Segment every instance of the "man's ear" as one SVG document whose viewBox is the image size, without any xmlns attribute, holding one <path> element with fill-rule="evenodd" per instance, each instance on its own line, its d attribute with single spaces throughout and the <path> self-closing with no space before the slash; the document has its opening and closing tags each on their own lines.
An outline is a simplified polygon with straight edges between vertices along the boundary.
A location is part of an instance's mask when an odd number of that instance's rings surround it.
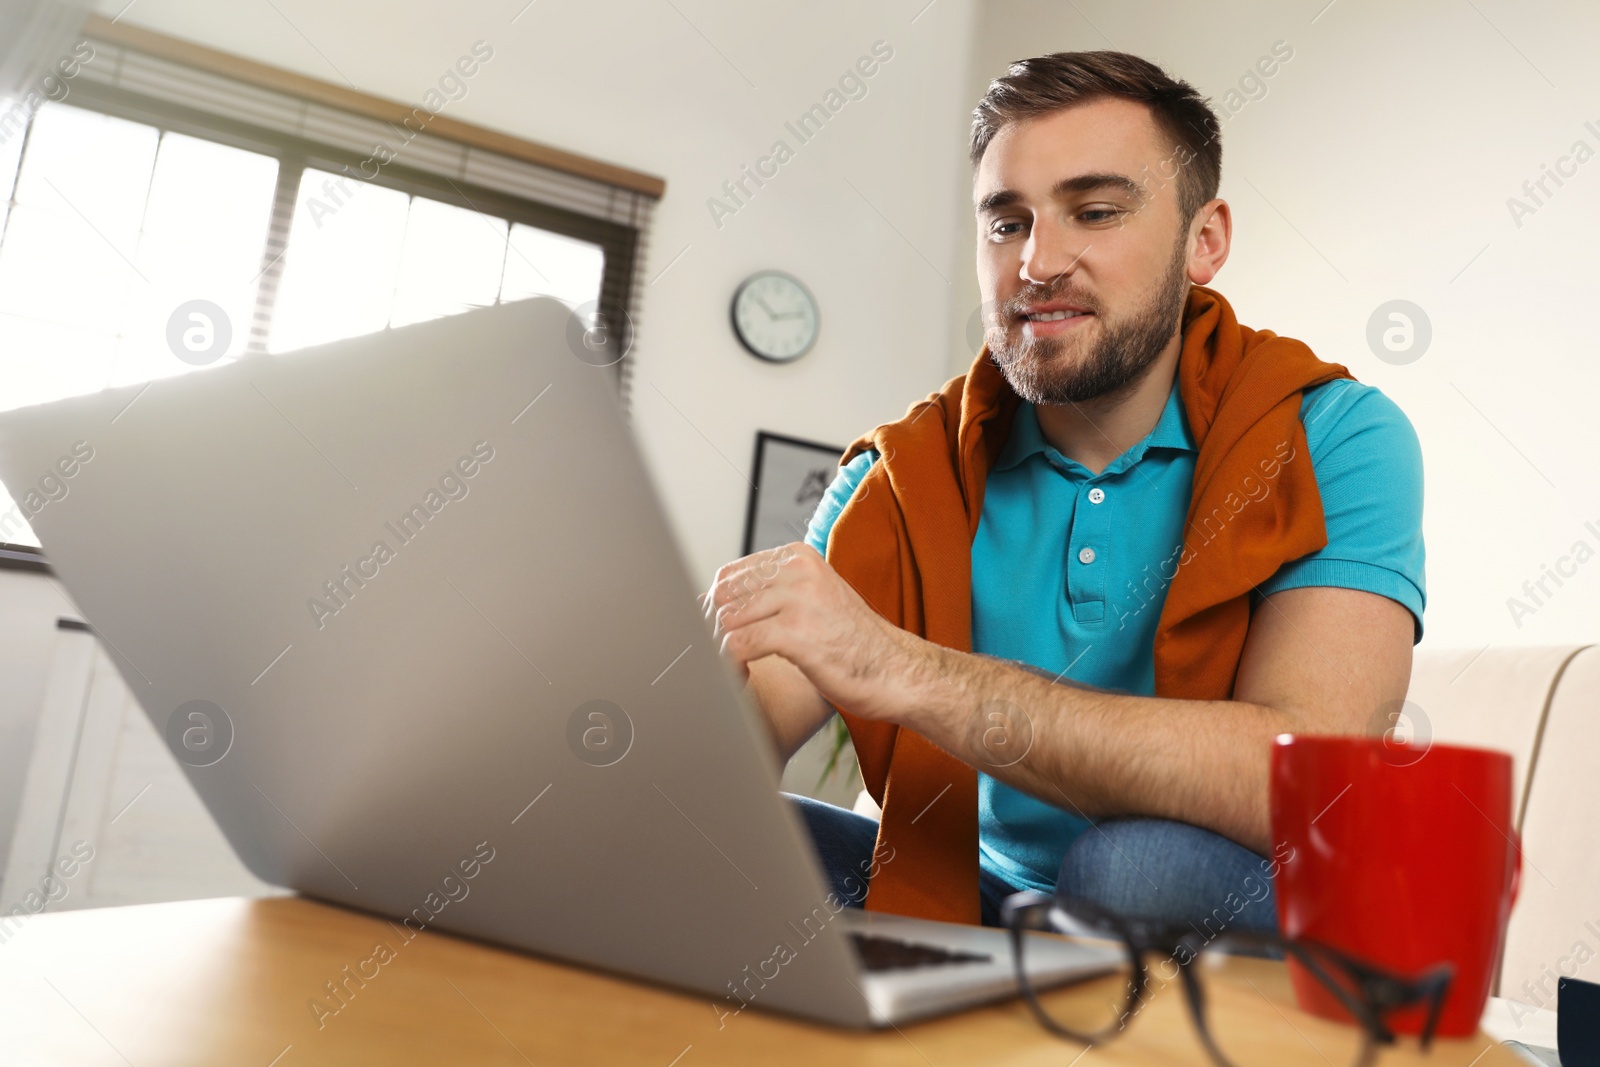
<svg viewBox="0 0 1600 1067">
<path fill-rule="evenodd" d="M 1226 262 L 1231 244 L 1231 209 L 1225 200 L 1213 199 L 1199 209 L 1190 224 L 1189 249 L 1187 264 L 1187 276 L 1194 284 L 1208 285 Z"/>
</svg>

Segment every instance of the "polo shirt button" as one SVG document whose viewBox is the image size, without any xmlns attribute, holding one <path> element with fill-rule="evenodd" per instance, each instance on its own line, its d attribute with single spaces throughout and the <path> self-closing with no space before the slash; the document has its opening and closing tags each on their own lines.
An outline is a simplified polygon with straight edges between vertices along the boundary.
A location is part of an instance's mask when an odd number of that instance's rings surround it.
<svg viewBox="0 0 1600 1067">
<path fill-rule="evenodd" d="M 1088 494 L 1088 498 L 1091 504 L 1100 504 L 1105 498 L 1105 493 L 1103 489 L 1097 486 L 1090 489 Z"/>
<path fill-rule="evenodd" d="M 1096 553 L 1092 547 L 1084 546 L 1077 555 L 1081 563 L 1090 564 L 1096 559 Z"/>
</svg>

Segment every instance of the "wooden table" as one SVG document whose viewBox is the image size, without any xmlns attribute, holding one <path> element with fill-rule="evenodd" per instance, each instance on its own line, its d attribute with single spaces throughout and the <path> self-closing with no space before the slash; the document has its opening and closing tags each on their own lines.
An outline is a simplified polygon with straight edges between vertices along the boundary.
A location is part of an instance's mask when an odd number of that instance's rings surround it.
<svg viewBox="0 0 1600 1067">
<path fill-rule="evenodd" d="M 624 1064 L 666 1067 L 757 1064 L 985 1065 L 1208 1064 L 1175 983 L 1157 992 L 1117 1042 L 1087 1052 L 1044 1033 L 1019 1000 L 873 1034 L 841 1031 L 752 1010 L 721 1021 L 708 1000 L 429 932 L 398 948 L 389 961 L 365 965 L 376 976 L 354 991 L 339 1012 L 318 1017 L 309 1004 L 349 966 L 371 959 L 377 942 L 399 940 L 385 920 L 289 896 L 265 900 L 223 899 L 46 914 L 31 918 L 0 947 L 0 1064 L 86 1067 L 278 1067 L 437 1064 L 510 1065 Z M 1428 1055 L 1409 1041 L 1383 1052 L 1379 1064 L 1512 1065 L 1519 1061 L 1481 1034 L 1470 1039 L 1437 1043 Z M 1295 1015 L 1281 963 L 1240 960 L 1275 1004 L 1259 1001 L 1261 1010 Z M 1063 989 L 1054 998 L 1087 995 Z"/>
</svg>

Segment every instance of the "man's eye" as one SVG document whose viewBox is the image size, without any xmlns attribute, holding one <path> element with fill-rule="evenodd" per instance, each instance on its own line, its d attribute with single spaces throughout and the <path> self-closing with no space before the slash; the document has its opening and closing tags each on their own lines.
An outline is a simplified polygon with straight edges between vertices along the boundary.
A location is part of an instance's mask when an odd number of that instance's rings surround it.
<svg viewBox="0 0 1600 1067">
<path fill-rule="evenodd" d="M 995 223 L 991 227 L 990 232 L 992 237 L 1007 237 L 1014 236 L 1021 232 L 1023 224 L 1015 220 L 1008 220 Z"/>
<path fill-rule="evenodd" d="M 1109 221 L 1121 214 L 1120 209 L 1089 209 L 1080 213 L 1079 218 L 1086 222 L 1093 223 Z"/>
</svg>

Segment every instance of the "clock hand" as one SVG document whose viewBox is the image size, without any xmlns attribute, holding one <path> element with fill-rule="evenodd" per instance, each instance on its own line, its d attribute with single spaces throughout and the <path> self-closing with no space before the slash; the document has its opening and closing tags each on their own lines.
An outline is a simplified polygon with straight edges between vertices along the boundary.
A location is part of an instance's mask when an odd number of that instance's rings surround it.
<svg viewBox="0 0 1600 1067">
<path fill-rule="evenodd" d="M 758 293 L 752 293 L 753 299 L 759 304 L 770 319 L 776 319 L 784 317 L 776 314 Z"/>
</svg>

